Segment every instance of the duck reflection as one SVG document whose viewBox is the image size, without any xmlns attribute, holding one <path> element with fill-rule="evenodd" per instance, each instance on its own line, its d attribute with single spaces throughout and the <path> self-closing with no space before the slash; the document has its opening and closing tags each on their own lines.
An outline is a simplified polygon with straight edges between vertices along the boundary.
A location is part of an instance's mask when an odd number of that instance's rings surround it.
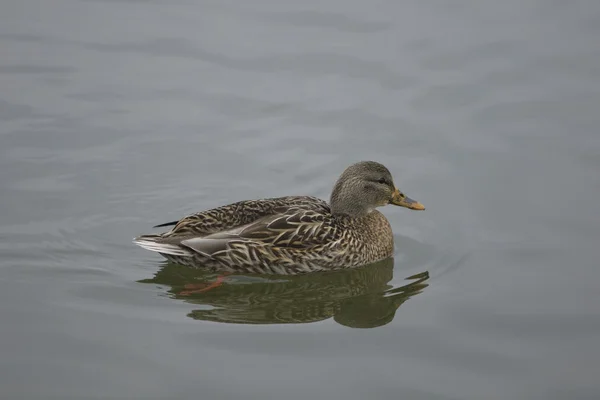
<svg viewBox="0 0 600 400">
<path fill-rule="evenodd" d="M 193 311 L 187 315 L 193 319 L 226 323 L 249 324 L 271 324 L 308 323 L 333 318 L 338 324 L 355 328 L 372 328 L 385 325 L 392 321 L 399 306 L 413 296 L 422 292 L 428 285 L 429 273 L 425 272 L 405 278 L 409 283 L 397 288 L 389 284 L 393 277 L 393 258 L 386 260 L 360 268 L 295 276 L 231 275 L 223 277 L 216 274 L 169 263 L 163 266 L 152 279 L 147 279 L 139 282 L 170 286 L 168 292 L 175 298 L 184 300 L 189 303 L 207 306 Z"/>
</svg>

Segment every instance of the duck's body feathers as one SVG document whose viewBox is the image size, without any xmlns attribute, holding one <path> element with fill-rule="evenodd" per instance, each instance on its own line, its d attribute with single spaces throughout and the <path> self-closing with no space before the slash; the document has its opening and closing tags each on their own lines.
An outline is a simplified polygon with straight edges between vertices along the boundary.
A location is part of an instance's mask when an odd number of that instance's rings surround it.
<svg viewBox="0 0 600 400">
<path fill-rule="evenodd" d="M 242 271 L 262 273 L 295 274 L 320 270 L 352 267 L 367 263 L 369 258 L 389 258 L 393 249 L 389 224 L 383 215 L 376 211 L 358 221 L 344 216 L 334 216 L 326 202 L 318 198 L 301 196 L 243 201 L 193 214 L 180 220 L 172 230 L 159 235 L 144 235 L 135 239 L 135 243 L 146 249 L 157 252 L 173 262 L 216 270 Z M 378 232 L 389 240 L 378 251 L 376 243 L 381 237 L 373 229 L 373 223 L 382 230 Z M 365 228 L 362 239 L 352 228 L 359 226 Z M 365 252 L 348 251 L 352 248 Z"/>
</svg>

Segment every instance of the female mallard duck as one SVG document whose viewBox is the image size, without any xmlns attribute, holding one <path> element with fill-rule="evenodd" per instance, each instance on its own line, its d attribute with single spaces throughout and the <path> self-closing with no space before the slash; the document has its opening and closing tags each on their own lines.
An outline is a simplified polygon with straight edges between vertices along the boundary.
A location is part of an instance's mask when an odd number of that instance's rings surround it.
<svg viewBox="0 0 600 400">
<path fill-rule="evenodd" d="M 415 210 L 425 210 L 424 205 L 407 197 L 395 187 L 391 174 L 386 167 L 376 162 L 366 161 L 351 165 L 341 175 L 334 186 L 329 203 L 317 198 L 305 196 L 294 196 L 266 199 L 241 201 L 187 216 L 180 220 L 156 226 L 161 227 L 175 225 L 170 231 L 160 234 L 140 236 L 134 239 L 135 243 L 146 249 L 157 252 L 174 263 L 217 271 L 291 275 L 309 272 L 356 267 L 375 262 L 392 256 L 394 244 L 391 227 L 384 215 L 374 208 L 391 204 Z"/>
</svg>

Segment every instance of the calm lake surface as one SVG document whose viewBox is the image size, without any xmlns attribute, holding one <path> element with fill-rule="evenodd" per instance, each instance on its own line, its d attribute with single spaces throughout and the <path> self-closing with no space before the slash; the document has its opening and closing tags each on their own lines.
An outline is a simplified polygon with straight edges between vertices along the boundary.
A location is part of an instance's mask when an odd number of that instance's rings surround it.
<svg viewBox="0 0 600 400">
<path fill-rule="evenodd" d="M 600 3 L 592 1 L 344 1 L 14 0 L 0 6 L 0 399 L 600 399 Z M 234 275 L 219 287 L 202 292 L 217 276 L 165 263 L 160 256 L 134 246 L 131 238 L 185 214 L 244 199 L 300 194 L 328 198 L 334 181 L 347 165 L 368 158 L 388 165 L 400 189 L 428 207 L 424 213 L 390 207 L 382 209 L 395 229 L 395 259 L 353 271 L 289 278 Z"/>
</svg>

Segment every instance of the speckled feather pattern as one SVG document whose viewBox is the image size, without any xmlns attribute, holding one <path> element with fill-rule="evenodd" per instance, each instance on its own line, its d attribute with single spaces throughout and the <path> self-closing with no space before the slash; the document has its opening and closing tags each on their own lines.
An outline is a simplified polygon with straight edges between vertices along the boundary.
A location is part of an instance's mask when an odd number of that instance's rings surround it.
<svg viewBox="0 0 600 400">
<path fill-rule="evenodd" d="M 241 201 L 190 215 L 177 222 L 173 229 L 162 234 L 141 236 L 134 240 L 143 247 L 143 243 L 153 243 L 152 250 L 157 251 L 170 261 L 187 266 L 219 271 L 290 275 L 318 271 L 356 267 L 381 260 L 393 254 L 393 238 L 390 224 L 380 212 L 375 210 L 362 217 L 352 217 L 332 214 L 326 201 L 313 197 L 303 196 L 289 196 L 277 198 Z M 167 248 L 177 248 L 176 254 L 159 251 L 163 245 Z"/>
</svg>

